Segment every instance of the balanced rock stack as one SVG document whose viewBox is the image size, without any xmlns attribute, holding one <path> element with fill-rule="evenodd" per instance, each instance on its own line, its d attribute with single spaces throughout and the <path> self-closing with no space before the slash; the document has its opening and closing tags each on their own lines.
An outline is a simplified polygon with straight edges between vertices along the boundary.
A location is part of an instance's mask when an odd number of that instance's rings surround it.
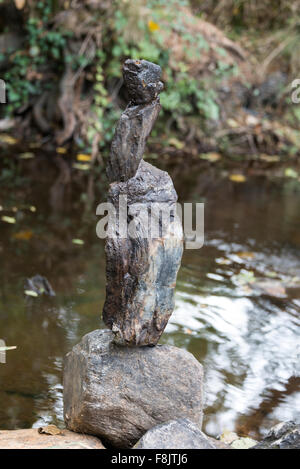
<svg viewBox="0 0 300 469">
<path fill-rule="evenodd" d="M 108 199 L 115 209 L 116 216 L 109 220 L 109 235 L 106 241 L 106 272 L 107 276 L 106 299 L 103 311 L 103 320 L 109 329 L 94 331 L 84 336 L 81 342 L 66 356 L 64 375 L 64 414 L 67 427 L 74 431 L 99 436 L 106 445 L 119 448 L 130 448 L 150 429 L 157 425 L 177 419 L 189 419 L 201 430 L 202 418 L 202 395 L 203 373 L 201 364 L 188 352 L 172 346 L 156 345 L 160 338 L 174 309 L 174 290 L 183 250 L 183 235 L 181 223 L 176 213 L 177 195 L 170 176 L 166 173 L 142 160 L 146 142 L 161 108 L 159 98 L 163 85 L 160 80 L 161 70 L 159 66 L 146 61 L 127 60 L 122 70 L 130 101 L 118 122 L 112 144 L 107 172 L 110 183 Z"/>
</svg>

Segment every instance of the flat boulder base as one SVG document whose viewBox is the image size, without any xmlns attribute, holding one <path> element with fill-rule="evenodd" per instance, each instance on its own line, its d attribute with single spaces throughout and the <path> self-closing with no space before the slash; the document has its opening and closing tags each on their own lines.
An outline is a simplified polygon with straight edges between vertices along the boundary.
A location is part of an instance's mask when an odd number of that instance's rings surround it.
<svg viewBox="0 0 300 469">
<path fill-rule="evenodd" d="M 135 446 L 135 449 L 216 449 L 216 448 L 202 431 L 191 421 L 187 419 L 177 419 L 157 426 L 147 431 L 146 433 Z"/>
<path fill-rule="evenodd" d="M 92 436 L 77 434 L 71 431 L 64 429 L 57 435 L 40 434 L 37 429 L 24 429 L 20 430 L 16 430 L 0 431 L 0 449 L 105 449 L 101 442 L 98 438 Z"/>
<path fill-rule="evenodd" d="M 64 415 L 67 428 L 73 431 L 98 436 L 106 446 L 121 448 L 130 448 L 151 428 L 174 419 L 187 418 L 201 428 L 203 413 L 202 392 L 203 380 L 203 372 L 201 364 L 189 352 L 172 346 L 160 345 L 153 347 L 129 347 L 119 346 L 113 343 L 113 333 L 109 330 L 96 330 L 84 336 L 81 342 L 66 356 L 64 374 Z"/>
</svg>

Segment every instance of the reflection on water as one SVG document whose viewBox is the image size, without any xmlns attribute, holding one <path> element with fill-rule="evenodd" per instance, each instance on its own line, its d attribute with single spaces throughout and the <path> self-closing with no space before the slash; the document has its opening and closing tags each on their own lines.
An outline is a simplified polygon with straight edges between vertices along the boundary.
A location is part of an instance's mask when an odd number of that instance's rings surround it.
<svg viewBox="0 0 300 469">
<path fill-rule="evenodd" d="M 185 201 L 205 201 L 205 245 L 200 251 L 186 251 L 178 280 L 175 310 L 161 342 L 186 348 L 200 360 L 205 369 L 206 389 L 205 429 L 208 434 L 217 435 L 226 428 L 257 436 L 279 420 L 300 419 L 299 342 L 300 282 L 299 250 L 300 244 L 300 219 L 299 215 L 300 193 L 297 189 L 255 178 L 239 185 L 210 173 L 188 168 L 173 174 L 177 190 Z M 86 333 L 102 325 L 100 317 L 105 292 L 104 245 L 95 235 L 96 216 L 83 213 L 78 194 L 74 193 L 74 184 L 65 191 L 60 187 L 60 202 L 66 196 L 75 202 L 57 213 L 53 204 L 54 188 L 49 183 L 49 173 L 42 168 L 34 185 L 29 183 L 14 191 L 1 188 L 0 203 L 4 208 L 18 208 L 3 214 L 15 213 L 16 223 L 11 225 L 1 222 L 0 247 L 0 337 L 9 345 L 16 345 L 18 350 L 7 352 L 7 363 L 0 366 L 0 429 L 11 429 L 38 426 L 44 422 L 62 424 L 62 366 L 64 354 Z M 23 279 L 37 273 L 46 276 L 58 294 L 54 299 L 23 298 Z M 96 199 L 100 203 L 105 197 L 105 190 L 99 186 Z M 15 235 L 25 231 L 33 231 L 27 240 Z M 85 240 L 84 246 L 72 244 L 74 237 Z M 30 206 L 36 206 L 36 212 L 29 210 Z"/>
</svg>

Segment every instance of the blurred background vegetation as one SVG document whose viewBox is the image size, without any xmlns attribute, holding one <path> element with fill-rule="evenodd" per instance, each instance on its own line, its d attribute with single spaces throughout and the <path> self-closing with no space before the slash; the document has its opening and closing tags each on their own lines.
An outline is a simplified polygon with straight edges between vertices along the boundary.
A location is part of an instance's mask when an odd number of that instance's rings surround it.
<svg viewBox="0 0 300 469">
<path fill-rule="evenodd" d="M 1 114 L 0 131 L 16 130 L 18 136 L 31 141 L 36 139 L 58 146 L 75 146 L 91 156 L 92 161 L 104 157 L 111 140 L 115 123 L 126 104 L 126 92 L 123 87 L 121 65 L 126 58 L 142 58 L 161 64 L 166 90 L 161 96 L 163 110 L 150 142 L 157 152 L 162 142 L 172 152 L 206 155 L 209 160 L 217 159 L 220 154 L 239 160 L 249 156 L 269 162 L 296 156 L 300 149 L 299 127 L 300 107 L 291 104 L 291 81 L 300 75 L 300 62 L 297 46 L 300 36 L 300 1 L 266 0 L 113 0 L 0 0 L 0 76 L 7 84 L 7 104 L 0 107 Z"/>
</svg>

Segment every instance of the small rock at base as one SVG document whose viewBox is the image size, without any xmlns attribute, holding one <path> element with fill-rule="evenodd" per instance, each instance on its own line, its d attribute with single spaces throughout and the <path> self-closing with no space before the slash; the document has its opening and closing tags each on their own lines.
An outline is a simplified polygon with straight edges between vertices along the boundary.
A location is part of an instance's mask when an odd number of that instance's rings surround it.
<svg viewBox="0 0 300 469">
<path fill-rule="evenodd" d="M 216 449 L 216 447 L 211 443 L 206 435 L 192 422 L 188 419 L 178 419 L 157 426 L 147 431 L 147 432 L 137 443 L 134 448 L 137 449 Z"/>
</svg>

